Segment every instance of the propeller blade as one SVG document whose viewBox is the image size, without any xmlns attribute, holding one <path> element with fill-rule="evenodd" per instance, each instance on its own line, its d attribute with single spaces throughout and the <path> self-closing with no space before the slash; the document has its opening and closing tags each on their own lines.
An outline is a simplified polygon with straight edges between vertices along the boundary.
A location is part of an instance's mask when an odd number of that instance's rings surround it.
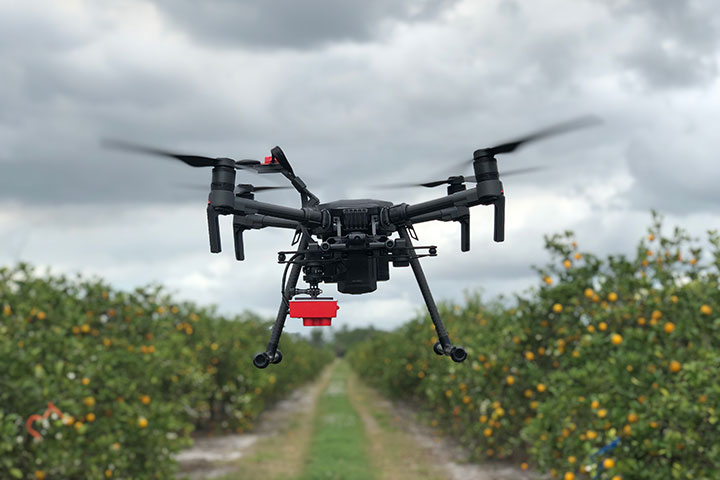
<svg viewBox="0 0 720 480">
<path fill-rule="evenodd" d="M 293 189 L 293 187 L 287 186 L 257 186 L 252 190 L 255 192 L 271 190 L 289 190 Z"/>
<path fill-rule="evenodd" d="M 292 187 L 286 186 L 255 186 L 248 184 L 239 184 L 237 187 L 237 193 L 243 193 L 256 192 L 272 190 L 283 190 L 292 189 Z M 181 184 L 176 184 L 175 186 L 185 189 L 198 191 L 202 191 L 209 192 L 211 187 L 205 185 L 195 184 L 183 183 Z"/>
<path fill-rule="evenodd" d="M 565 133 L 570 131 L 597 125 L 602 122 L 597 116 L 584 116 L 578 118 L 572 119 L 537 131 L 523 136 L 517 139 L 489 148 L 481 149 L 491 155 L 495 155 L 503 153 L 509 153 L 514 151 L 521 146 L 527 143 L 539 140 L 548 137 Z"/>
<path fill-rule="evenodd" d="M 107 148 L 126 151 L 167 157 L 176 159 L 194 167 L 205 167 L 214 166 L 218 161 L 214 158 L 200 156 L 179 154 L 151 147 L 143 146 L 123 141 L 115 140 L 103 140 L 102 145 Z"/>
<path fill-rule="evenodd" d="M 263 191 L 274 190 L 283 190 L 292 189 L 292 187 L 286 186 L 256 186 L 249 184 L 238 184 L 236 189 L 236 193 L 250 193 Z"/>
<path fill-rule="evenodd" d="M 159 156 L 163 156 L 179 160 L 193 167 L 212 167 L 216 165 L 218 159 L 209 157 L 193 155 L 188 155 L 175 153 L 152 147 L 145 146 L 119 140 L 106 139 L 101 142 L 104 147 L 112 149 Z M 259 160 L 244 159 L 238 161 L 234 161 L 236 168 L 248 170 L 254 170 L 256 165 L 262 164 Z"/>
<path fill-rule="evenodd" d="M 444 184 L 474 182 L 477 182 L 476 176 L 472 175 L 466 176 L 454 176 L 443 180 L 439 180 L 423 183 L 408 183 L 384 185 L 379 187 L 384 189 L 389 188 L 397 188 L 416 187 L 420 186 L 429 188 L 433 188 Z M 525 167 L 527 168 L 514 169 L 499 173 L 501 177 L 517 175 L 532 172 L 546 170 L 546 167 Z"/>
<path fill-rule="evenodd" d="M 441 185 L 449 183 L 448 179 L 444 180 L 441 180 L 429 182 L 418 184 L 415 185 L 420 186 L 421 186 L 429 188 L 433 188 Z"/>
</svg>

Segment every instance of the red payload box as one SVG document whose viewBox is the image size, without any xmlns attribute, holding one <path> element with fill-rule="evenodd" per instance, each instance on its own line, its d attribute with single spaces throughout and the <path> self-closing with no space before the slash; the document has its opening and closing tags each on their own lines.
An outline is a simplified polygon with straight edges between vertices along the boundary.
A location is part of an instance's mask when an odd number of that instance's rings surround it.
<svg viewBox="0 0 720 480">
<path fill-rule="evenodd" d="M 303 318 L 303 326 L 330 326 L 332 318 L 336 317 L 338 308 L 337 301 L 330 298 L 310 298 L 308 299 L 298 299 L 289 301 L 289 314 L 291 318 Z"/>
</svg>

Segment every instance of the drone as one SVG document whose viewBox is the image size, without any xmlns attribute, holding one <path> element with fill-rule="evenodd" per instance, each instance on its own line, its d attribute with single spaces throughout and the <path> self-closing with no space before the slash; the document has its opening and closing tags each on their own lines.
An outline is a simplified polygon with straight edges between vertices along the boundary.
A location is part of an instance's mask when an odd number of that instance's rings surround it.
<svg viewBox="0 0 720 480">
<path fill-rule="evenodd" d="M 281 285 L 281 302 L 265 350 L 253 355 L 253 365 L 261 369 L 282 362 L 283 356 L 278 346 L 287 317 L 302 318 L 305 326 L 329 326 L 339 307 L 333 298 L 321 297 L 320 283 L 336 284 L 339 293 L 356 295 L 370 293 L 377 289 L 377 282 L 390 280 L 390 267 L 411 267 L 437 334 L 433 350 L 437 355 L 447 356 L 459 364 L 467 359 L 464 347 L 453 345 L 441 318 L 419 258 L 437 256 L 436 245 L 420 246 L 413 225 L 432 221 L 452 221 L 460 223 L 460 248 L 463 253 L 470 250 L 470 208 L 479 205 L 494 206 L 494 242 L 504 242 L 505 194 L 495 155 L 510 153 L 528 142 L 599 123 L 597 117 L 581 117 L 552 126 L 493 147 L 474 150 L 472 159 L 463 161 L 462 166 L 472 165 L 475 175 L 457 176 L 423 183 L 394 185 L 389 187 L 420 186 L 430 188 L 446 185 L 446 195 L 427 201 L 411 204 L 372 199 L 345 199 L 322 203 L 295 172 L 282 149 L 276 145 L 263 161 L 246 159 L 240 160 L 180 154 L 117 140 L 105 140 L 106 147 L 176 159 L 192 167 L 212 167 L 212 176 L 206 212 L 211 253 L 221 253 L 219 215 L 233 215 L 234 255 L 239 262 L 245 259 L 243 232 L 271 227 L 295 231 L 291 244 L 296 250 L 278 252 L 278 263 L 285 265 Z M 292 187 L 300 194 L 301 208 L 295 208 L 255 200 L 255 192 Z M 246 183 L 236 184 L 236 171 L 248 171 L 260 174 L 281 174 L 293 187 L 254 186 Z M 530 172 L 538 168 L 509 171 L 504 175 Z M 301 273 L 308 288 L 296 288 Z"/>
</svg>

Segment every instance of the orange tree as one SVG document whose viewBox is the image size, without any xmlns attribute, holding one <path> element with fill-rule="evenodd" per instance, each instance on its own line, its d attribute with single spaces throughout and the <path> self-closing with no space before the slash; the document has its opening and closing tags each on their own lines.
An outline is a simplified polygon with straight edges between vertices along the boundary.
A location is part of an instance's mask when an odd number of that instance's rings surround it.
<svg viewBox="0 0 720 480">
<path fill-rule="evenodd" d="M 157 286 L 129 292 L 115 291 L 101 281 L 48 275 L 38 276 L 26 265 L 0 270 L 0 362 L 4 370 L 0 380 L 0 478 L 172 478 L 175 464 L 171 455 L 189 442 L 189 433 L 196 428 L 241 431 L 252 427 L 253 421 L 265 406 L 302 382 L 312 378 L 331 357 L 330 351 L 313 349 L 308 343 L 287 336 L 283 341 L 283 350 L 295 360 L 270 371 L 259 371 L 250 364 L 251 353 L 267 339 L 267 323 L 248 313 L 236 319 L 222 318 L 209 309 L 174 301 Z M 61 412 L 46 411 L 49 401 Z"/>
<path fill-rule="evenodd" d="M 720 387 L 714 378 L 720 364 L 720 296 L 718 292 L 718 268 L 720 264 L 720 242 L 716 233 L 709 233 L 709 259 L 702 261 L 703 252 L 683 231 L 676 229 L 670 236 L 662 237 L 660 221 L 657 217 L 633 257 L 613 256 L 603 259 L 579 250 L 570 233 L 547 238 L 547 247 L 554 260 L 539 271 L 541 284 L 525 297 L 518 297 L 510 309 L 498 303 L 483 306 L 477 296 L 469 298 L 465 307 L 446 305 L 441 308 L 453 335 L 467 345 L 470 356 L 464 364 L 456 364 L 435 356 L 429 348 L 435 340 L 428 319 L 417 319 L 395 332 L 378 337 L 354 349 L 349 356 L 356 370 L 369 381 L 392 394 L 416 398 L 429 407 L 433 423 L 469 444 L 478 458 L 509 458 L 562 478 L 720 478 L 720 444 L 717 433 Z"/>
</svg>

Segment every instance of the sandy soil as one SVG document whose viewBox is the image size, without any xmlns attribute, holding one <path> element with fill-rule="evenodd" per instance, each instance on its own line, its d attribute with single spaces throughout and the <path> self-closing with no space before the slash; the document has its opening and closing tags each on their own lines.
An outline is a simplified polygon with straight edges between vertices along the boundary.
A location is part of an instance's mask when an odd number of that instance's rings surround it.
<svg viewBox="0 0 720 480">
<path fill-rule="evenodd" d="M 288 445 L 288 451 L 283 454 L 282 468 L 268 470 L 268 466 L 264 464 L 262 474 L 271 478 L 278 474 L 284 478 L 291 472 L 298 472 L 301 468 L 305 452 L 292 450 L 292 444 L 306 444 L 311 433 L 310 428 L 318 395 L 327 388 L 336 389 L 341 387 L 334 384 L 328 385 L 329 369 L 315 382 L 297 390 L 289 397 L 273 406 L 260 417 L 255 432 L 196 438 L 194 446 L 177 455 L 181 470 L 178 478 L 203 479 L 216 478 L 237 472 L 245 457 L 255 455 L 269 444 Z M 378 440 L 379 427 L 373 414 L 381 413 L 391 419 L 392 427 L 392 441 L 402 443 L 407 452 L 413 452 L 405 459 L 415 464 L 410 469 L 419 478 L 445 478 L 449 480 L 536 480 L 542 477 L 507 464 L 480 465 L 467 462 L 468 452 L 450 438 L 442 436 L 419 422 L 417 410 L 408 404 L 397 402 L 393 403 L 355 379 L 350 380 L 348 394 L 363 420 L 370 441 Z M 391 471 L 403 465 L 385 465 Z M 282 441 L 289 437 L 295 436 L 295 441 Z M 289 425 L 300 423 L 300 427 L 288 428 Z M 241 472 L 247 473 L 247 465 Z M 379 478 L 388 477 L 381 474 Z"/>
<path fill-rule="evenodd" d="M 179 453 L 176 457 L 180 465 L 180 472 L 177 478 L 204 479 L 209 479 L 227 475 L 236 471 L 236 464 L 238 460 L 252 453 L 257 444 L 272 437 L 278 437 L 287 433 L 288 427 L 298 417 L 309 418 L 313 416 L 317 396 L 327 383 L 329 371 L 312 383 L 296 390 L 287 398 L 279 402 L 261 414 L 258 420 L 254 431 L 241 434 L 231 434 L 208 437 L 198 437 L 194 439 L 194 446 Z"/>
</svg>

